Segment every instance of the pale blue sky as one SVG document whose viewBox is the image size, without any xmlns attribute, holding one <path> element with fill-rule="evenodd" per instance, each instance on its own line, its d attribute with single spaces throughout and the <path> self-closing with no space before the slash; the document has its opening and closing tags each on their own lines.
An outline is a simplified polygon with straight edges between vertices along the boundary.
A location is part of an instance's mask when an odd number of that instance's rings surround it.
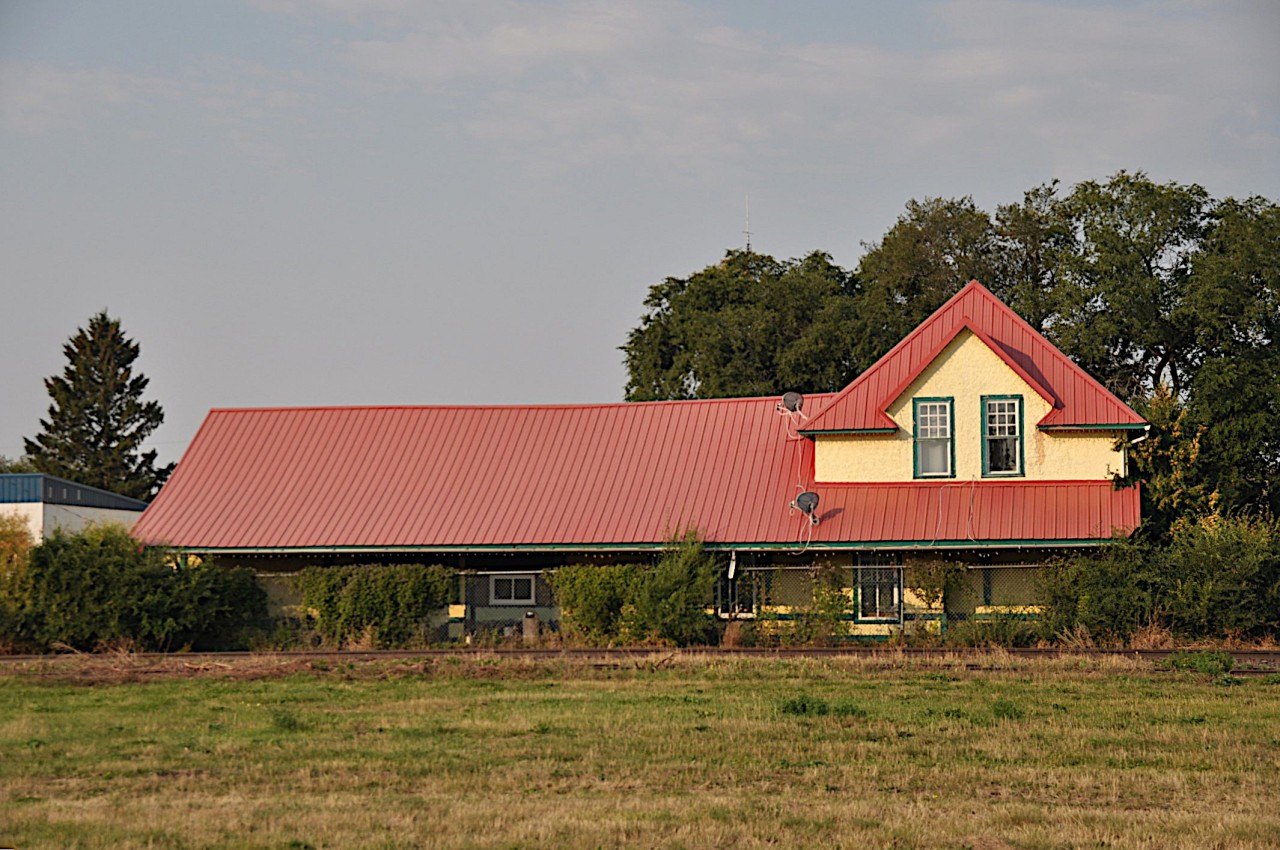
<svg viewBox="0 0 1280 850">
<path fill-rule="evenodd" d="M 62 369 L 61 343 L 99 309 L 107 308 L 143 346 L 141 365 L 169 419 L 154 439 L 164 459 L 176 459 L 211 406 L 619 401 L 625 379 L 618 347 L 637 320 L 649 284 L 702 268 L 742 242 L 744 196 L 750 193 L 753 247 L 784 258 L 823 248 L 849 268 L 913 198 L 971 195 L 988 210 L 1047 180 L 1103 179 L 1119 169 L 1144 170 L 1159 181 L 1200 182 L 1215 196 L 1260 194 L 1280 201 L 1280 5 L 1273 2 L 1023 2 L 1012 0 L 913 2 L 409 2 L 405 0 L 260 0 L 256 2 L 62 2 L 2 0 L 0 7 L 0 331 L 0 454 L 16 456 L 48 406 L 41 379 Z"/>
</svg>

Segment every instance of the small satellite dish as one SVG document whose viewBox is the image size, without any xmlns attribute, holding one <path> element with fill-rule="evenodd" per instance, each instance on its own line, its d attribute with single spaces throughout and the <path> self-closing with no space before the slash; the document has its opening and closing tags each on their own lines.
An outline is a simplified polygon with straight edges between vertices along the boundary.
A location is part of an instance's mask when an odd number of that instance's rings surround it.
<svg viewBox="0 0 1280 850">
<path fill-rule="evenodd" d="M 811 491 L 806 491 L 801 493 L 797 496 L 792 504 L 793 507 L 798 509 L 808 516 L 812 524 L 817 525 L 819 520 L 816 514 L 816 510 L 819 500 L 819 496 L 815 493 Z"/>
<path fill-rule="evenodd" d="M 786 392 L 782 397 L 781 405 L 790 412 L 800 412 L 803 405 L 803 397 L 800 393 L 794 392 Z"/>
</svg>

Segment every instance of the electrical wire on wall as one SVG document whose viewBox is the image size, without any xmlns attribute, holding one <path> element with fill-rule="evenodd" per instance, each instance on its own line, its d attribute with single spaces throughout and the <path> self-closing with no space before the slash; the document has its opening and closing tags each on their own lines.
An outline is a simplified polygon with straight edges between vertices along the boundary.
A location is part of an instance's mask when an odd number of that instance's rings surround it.
<svg viewBox="0 0 1280 850">
<path fill-rule="evenodd" d="M 938 541 L 938 534 L 942 524 L 943 510 L 943 503 L 945 491 L 951 488 L 969 486 L 969 500 L 966 519 L 966 537 L 971 542 L 977 542 L 974 536 L 974 524 L 976 504 L 976 490 L 977 478 L 971 478 L 969 482 L 963 482 L 951 484 L 944 484 L 938 487 L 937 506 L 933 539 L 926 545 L 930 547 L 935 546 Z"/>
</svg>

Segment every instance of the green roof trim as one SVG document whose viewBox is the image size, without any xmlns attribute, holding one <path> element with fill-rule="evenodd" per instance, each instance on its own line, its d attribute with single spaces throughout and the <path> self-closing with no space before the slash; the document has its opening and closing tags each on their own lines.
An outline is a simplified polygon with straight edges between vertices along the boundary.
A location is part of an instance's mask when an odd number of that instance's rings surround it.
<svg viewBox="0 0 1280 850">
<path fill-rule="evenodd" d="M 607 544 L 500 544 L 449 546 L 340 546 L 328 547 L 175 547 L 179 551 L 195 554 L 220 555 L 281 555 L 348 554 L 459 554 L 482 553 L 595 552 L 660 551 L 671 544 L 667 543 L 611 543 Z M 900 549 L 982 549 L 1092 547 L 1114 542 L 1114 538 L 1046 540 L 1020 539 L 986 541 L 962 540 L 906 541 L 811 542 L 804 547 L 806 551 L 820 551 Z M 703 543 L 704 548 L 710 551 L 762 551 L 796 552 L 799 548 L 796 542 L 756 542 L 724 543 Z"/>
<path fill-rule="evenodd" d="M 1148 428 L 1147 424 L 1122 423 L 1124 424 L 1090 424 L 1038 426 L 1039 430 L 1046 431 L 1100 431 L 1123 430 L 1142 430 Z"/>
<path fill-rule="evenodd" d="M 871 434 L 893 434 L 899 432 L 900 428 L 896 427 L 892 428 L 843 429 L 817 430 L 801 429 L 796 432 L 802 436 L 827 435 L 848 435 Z"/>
</svg>

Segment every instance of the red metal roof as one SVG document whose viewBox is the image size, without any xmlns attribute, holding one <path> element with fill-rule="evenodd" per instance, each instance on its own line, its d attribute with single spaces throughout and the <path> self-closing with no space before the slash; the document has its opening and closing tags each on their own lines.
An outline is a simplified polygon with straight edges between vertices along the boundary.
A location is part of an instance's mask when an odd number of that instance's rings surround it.
<svg viewBox="0 0 1280 850">
<path fill-rule="evenodd" d="M 812 537 L 813 546 L 896 544 L 1080 542 L 1110 537 L 1114 529 L 1132 530 L 1138 521 L 1138 489 L 1114 490 L 1109 482 L 927 482 L 845 485 L 813 485 L 813 442 L 790 433 L 772 398 L 566 406 L 230 409 L 211 411 L 173 475 L 133 529 L 138 539 L 197 550 L 408 549 L 643 547 L 662 544 L 682 529 L 695 528 L 708 543 L 793 546 Z M 821 524 L 811 529 L 803 515 L 788 506 L 803 487 L 818 492 Z M 820 420 L 833 395 L 809 397 L 805 404 Z"/>
<path fill-rule="evenodd" d="M 973 280 L 826 405 L 825 409 L 806 424 L 804 433 L 896 429 L 896 425 L 884 411 L 964 328 L 973 332 L 1052 406 L 1050 412 L 1038 423 L 1041 428 L 1073 428 L 1109 426 L 1131 427 L 1145 424 L 1140 416 L 1074 363 L 978 282 Z"/>
</svg>

